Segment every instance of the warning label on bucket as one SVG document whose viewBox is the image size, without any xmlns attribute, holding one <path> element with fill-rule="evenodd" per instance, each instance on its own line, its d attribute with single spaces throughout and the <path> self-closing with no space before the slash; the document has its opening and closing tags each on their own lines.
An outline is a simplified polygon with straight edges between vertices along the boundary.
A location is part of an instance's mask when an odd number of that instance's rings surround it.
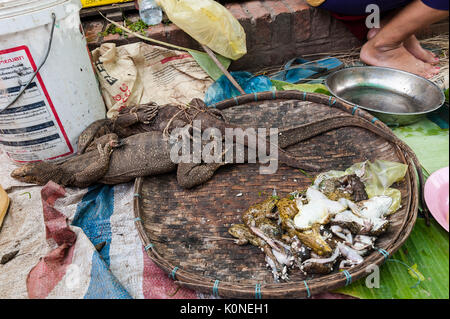
<svg viewBox="0 0 450 319">
<path fill-rule="evenodd" d="M 0 146 L 11 159 L 18 162 L 27 162 L 47 159 L 49 160 L 59 158 L 73 153 L 72 147 L 62 126 L 49 95 L 39 73 L 33 81 L 15 103 L 0 113 Z M 26 45 L 16 48 L 0 51 L 0 109 L 8 104 L 14 99 L 36 70 L 36 66 Z"/>
</svg>

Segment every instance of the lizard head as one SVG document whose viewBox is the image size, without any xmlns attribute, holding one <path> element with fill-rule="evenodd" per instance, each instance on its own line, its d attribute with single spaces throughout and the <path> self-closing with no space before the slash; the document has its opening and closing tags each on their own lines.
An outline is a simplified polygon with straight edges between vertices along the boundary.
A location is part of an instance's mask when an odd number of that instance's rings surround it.
<svg viewBox="0 0 450 319">
<path fill-rule="evenodd" d="M 51 168 L 49 164 L 45 162 L 36 162 L 34 163 L 30 163 L 23 166 L 19 167 L 12 171 L 11 176 L 12 177 L 20 181 L 33 184 L 44 185 L 51 179 L 51 174 L 55 168 Z"/>
</svg>

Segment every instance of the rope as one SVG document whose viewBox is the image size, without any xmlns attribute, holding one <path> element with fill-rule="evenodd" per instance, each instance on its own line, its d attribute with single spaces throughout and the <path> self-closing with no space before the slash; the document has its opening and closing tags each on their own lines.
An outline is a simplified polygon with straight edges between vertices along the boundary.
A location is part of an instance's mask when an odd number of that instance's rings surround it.
<svg viewBox="0 0 450 319">
<path fill-rule="evenodd" d="M 256 284 L 255 287 L 255 298 L 258 299 L 262 299 L 261 289 L 261 285 L 260 284 Z"/>
<path fill-rule="evenodd" d="M 420 276 L 419 275 L 413 268 L 409 266 L 405 263 L 399 260 L 395 259 L 389 259 L 388 262 L 395 262 L 400 264 L 408 268 L 408 270 L 412 271 L 416 276 L 418 280 L 414 285 L 409 288 L 415 289 L 421 282 Z"/>
<path fill-rule="evenodd" d="M 174 268 L 169 276 L 170 277 L 174 280 L 176 280 L 176 273 L 179 268 L 180 267 L 174 267 Z"/>
<path fill-rule="evenodd" d="M 219 282 L 220 282 L 219 280 L 215 280 L 215 282 L 213 288 L 213 296 L 219 297 L 217 296 L 219 296 L 218 291 Z"/>
<path fill-rule="evenodd" d="M 310 298 L 311 297 L 311 293 L 306 281 L 305 279 L 304 281 L 303 281 L 307 291 L 307 298 Z"/>
<path fill-rule="evenodd" d="M 384 256 L 385 260 L 385 261 L 398 263 L 404 266 L 409 270 L 413 272 L 416 276 L 418 280 L 415 285 L 411 286 L 412 289 L 417 287 L 421 282 L 421 280 L 419 274 L 411 267 L 405 263 L 399 260 L 395 259 L 389 259 L 390 255 L 389 254 L 386 250 L 382 249 L 376 249 Z"/>
<path fill-rule="evenodd" d="M 193 105 L 188 104 L 186 105 L 177 105 L 177 106 L 180 110 L 171 117 L 163 131 L 163 136 L 168 139 L 169 128 L 173 121 L 183 112 L 185 116 L 188 121 L 188 125 L 193 123 L 193 119 L 195 119 L 199 113 L 205 112 L 206 110 L 199 109 L 199 108 Z M 187 112 L 188 108 L 192 108 L 198 111 L 194 114 L 192 119 Z M 237 99 L 235 103 L 238 103 Z"/>
<path fill-rule="evenodd" d="M 336 104 L 337 101 L 334 97 L 334 99 L 332 102 L 333 97 L 330 96 L 329 99 L 329 105 L 330 107 Z"/>
<path fill-rule="evenodd" d="M 379 253 L 381 253 L 384 257 L 386 262 L 389 257 L 389 253 L 385 250 L 380 248 L 381 249 L 377 249 Z"/>
<path fill-rule="evenodd" d="M 346 277 L 346 282 L 345 286 L 347 286 L 351 284 L 352 282 L 352 278 L 350 273 L 346 270 L 344 270 L 343 273 Z"/>
</svg>

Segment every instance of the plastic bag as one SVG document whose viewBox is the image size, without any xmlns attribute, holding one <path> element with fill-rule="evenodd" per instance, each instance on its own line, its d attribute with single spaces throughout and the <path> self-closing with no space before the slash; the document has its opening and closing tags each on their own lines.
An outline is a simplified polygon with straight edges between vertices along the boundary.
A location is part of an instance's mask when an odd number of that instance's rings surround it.
<svg viewBox="0 0 450 319">
<path fill-rule="evenodd" d="M 361 180 L 364 183 L 366 192 L 369 198 L 383 195 L 391 197 L 393 201 L 389 211 L 390 215 L 399 209 L 401 205 L 401 193 L 398 189 L 390 188 L 391 185 L 402 180 L 406 174 L 408 167 L 407 165 L 400 163 L 381 160 L 375 160 L 373 163 L 368 161 L 354 164 L 345 171 L 340 171 L 332 170 L 318 175 L 313 183 L 317 187 L 325 180 L 332 178 L 339 178 L 346 175 L 356 174 Z"/>
<path fill-rule="evenodd" d="M 225 75 L 222 75 L 217 81 L 210 86 L 206 92 L 205 98 L 205 102 L 208 106 L 222 101 L 233 97 L 241 95 L 240 93 L 229 80 Z M 231 72 L 230 74 L 238 83 L 246 93 L 254 93 L 258 92 L 271 91 L 273 87 L 271 81 L 268 77 L 264 76 L 253 76 L 250 72 L 239 71 L 237 72 Z"/>
<path fill-rule="evenodd" d="M 84 8 L 97 6 L 101 6 L 111 4 L 122 3 L 127 2 L 131 2 L 134 0 L 81 0 L 82 7 Z"/>
<path fill-rule="evenodd" d="M 244 30 L 240 24 L 227 9 L 218 3 L 212 0 L 156 0 L 157 4 L 161 6 L 171 21 L 180 28 L 200 43 L 207 46 L 212 50 L 224 56 L 233 60 L 238 59 L 247 53 L 246 44 L 246 35 Z"/>
</svg>

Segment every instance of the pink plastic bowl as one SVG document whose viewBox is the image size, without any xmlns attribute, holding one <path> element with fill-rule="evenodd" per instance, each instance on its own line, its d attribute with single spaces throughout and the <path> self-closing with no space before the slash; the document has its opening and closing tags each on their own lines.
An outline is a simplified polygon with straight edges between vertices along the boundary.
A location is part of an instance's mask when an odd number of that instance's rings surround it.
<svg viewBox="0 0 450 319">
<path fill-rule="evenodd" d="M 428 179 L 425 185 L 425 200 L 428 207 L 430 211 L 433 216 L 442 227 L 448 232 L 449 230 L 449 167 L 445 167 L 433 173 Z"/>
</svg>

